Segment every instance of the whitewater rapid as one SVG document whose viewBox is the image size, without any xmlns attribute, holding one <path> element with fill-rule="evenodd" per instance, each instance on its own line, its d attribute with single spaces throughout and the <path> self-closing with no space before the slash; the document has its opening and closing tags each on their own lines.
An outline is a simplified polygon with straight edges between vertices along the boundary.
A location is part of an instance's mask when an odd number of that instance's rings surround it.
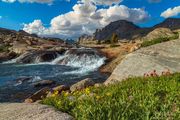
<svg viewBox="0 0 180 120">
<path fill-rule="evenodd" d="M 66 74 L 83 74 L 97 70 L 100 67 L 105 63 L 106 58 L 103 56 L 99 55 L 97 51 L 93 49 L 86 48 L 83 48 L 79 49 L 68 50 L 63 54 L 59 54 L 55 59 L 50 62 L 40 62 L 38 56 L 35 60 L 34 63 L 28 64 L 17 64 L 17 66 L 23 66 L 40 65 L 46 65 L 44 64 L 53 65 L 61 65 L 68 66 L 74 68 L 79 68 L 73 71 L 65 72 L 63 73 Z M 3 63 L 6 64 L 13 64 L 17 62 L 18 61 L 23 58 L 23 54 L 15 59 L 5 62 Z"/>
</svg>

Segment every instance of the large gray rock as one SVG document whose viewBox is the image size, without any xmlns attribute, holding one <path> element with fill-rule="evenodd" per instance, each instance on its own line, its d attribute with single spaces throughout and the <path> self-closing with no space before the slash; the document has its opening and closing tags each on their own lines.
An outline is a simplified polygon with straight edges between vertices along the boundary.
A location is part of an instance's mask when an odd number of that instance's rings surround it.
<svg viewBox="0 0 180 120">
<path fill-rule="evenodd" d="M 0 120 L 73 120 L 73 117 L 65 113 L 63 113 L 52 108 L 48 106 L 39 104 L 35 104 L 17 103 L 2 103 L 4 104 L 0 104 Z"/>
<path fill-rule="evenodd" d="M 141 49 L 133 53 L 127 55 L 123 60 L 116 68 L 113 72 L 112 74 L 105 83 L 106 84 L 113 83 L 117 81 L 122 81 L 122 80 L 132 76 L 143 76 L 145 72 L 146 73 L 151 71 L 156 70 L 158 74 L 159 74 L 163 73 L 161 72 L 168 69 L 172 72 L 180 72 L 180 40 L 175 40 L 167 42 L 158 44 L 144 48 Z"/>
</svg>

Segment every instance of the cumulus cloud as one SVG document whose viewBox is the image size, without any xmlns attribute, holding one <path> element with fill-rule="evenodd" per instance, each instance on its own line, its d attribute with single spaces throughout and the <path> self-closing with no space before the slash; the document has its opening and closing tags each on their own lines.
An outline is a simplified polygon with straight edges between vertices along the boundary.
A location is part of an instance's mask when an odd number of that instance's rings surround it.
<svg viewBox="0 0 180 120">
<path fill-rule="evenodd" d="M 109 6 L 108 8 L 104 8 L 98 9 L 96 5 L 94 3 L 87 1 L 88 2 L 78 3 L 73 6 L 73 10 L 69 12 L 55 17 L 51 20 L 50 27 L 48 28 L 44 27 L 42 22 L 39 20 L 35 20 L 34 22 L 27 24 L 25 24 L 23 30 L 30 33 L 35 33 L 41 36 L 52 36 L 66 38 L 76 38 L 83 34 L 91 34 L 96 31 L 95 30 L 103 27 L 107 25 L 111 22 L 118 20 L 127 20 L 136 23 L 140 23 L 145 21 L 150 17 L 148 13 L 143 9 L 137 8 L 129 8 L 123 5 L 117 5 Z"/>
<path fill-rule="evenodd" d="M 55 0 L 2 0 L 3 2 L 12 3 L 17 1 L 21 3 L 40 3 L 53 4 L 51 3 Z"/>
<path fill-rule="evenodd" d="M 22 29 L 29 33 L 35 33 L 39 35 L 43 34 L 47 34 L 45 33 L 49 31 L 46 30 L 49 30 L 45 28 L 41 20 L 34 20 L 34 22 L 28 24 L 24 24 L 24 29 Z"/>
<path fill-rule="evenodd" d="M 88 3 L 86 2 L 91 2 L 97 5 L 107 5 L 118 4 L 122 2 L 124 0 L 80 0 L 80 2 L 86 3 L 84 2 Z"/>
<path fill-rule="evenodd" d="M 171 17 L 176 16 L 179 14 L 180 14 L 180 6 L 179 6 L 172 8 L 168 8 L 168 9 L 161 13 L 161 17 L 167 18 Z"/>
</svg>

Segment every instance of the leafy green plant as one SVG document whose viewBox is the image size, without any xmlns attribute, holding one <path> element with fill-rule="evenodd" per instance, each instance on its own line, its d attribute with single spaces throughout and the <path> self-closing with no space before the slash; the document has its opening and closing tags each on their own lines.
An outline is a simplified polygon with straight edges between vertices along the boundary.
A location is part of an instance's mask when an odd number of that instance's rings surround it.
<svg viewBox="0 0 180 120">
<path fill-rule="evenodd" d="M 95 87 L 86 88 L 85 90 L 79 91 L 72 93 L 63 92 L 61 95 L 54 95 L 51 97 L 44 99 L 42 103 L 45 104 L 50 105 L 55 107 L 61 111 L 69 113 L 73 116 L 78 120 L 137 120 L 135 119 L 142 120 L 147 120 L 154 119 L 152 120 L 169 119 L 176 120 L 180 119 L 180 73 L 176 73 L 169 75 L 165 75 L 158 77 L 140 77 L 130 78 L 120 83 L 108 86 L 102 86 L 97 88 Z"/>
</svg>

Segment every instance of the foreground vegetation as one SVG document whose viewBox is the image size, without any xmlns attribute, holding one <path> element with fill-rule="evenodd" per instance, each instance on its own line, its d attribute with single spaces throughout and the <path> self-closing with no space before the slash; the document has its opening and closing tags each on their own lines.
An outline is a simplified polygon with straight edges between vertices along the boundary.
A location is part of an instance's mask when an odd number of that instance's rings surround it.
<svg viewBox="0 0 180 120">
<path fill-rule="evenodd" d="M 147 40 L 143 41 L 142 45 L 140 46 L 145 47 L 150 46 L 156 44 L 169 41 L 172 40 L 178 39 L 179 38 L 179 34 L 177 33 L 175 33 L 175 35 L 171 37 L 162 37 L 154 39 L 149 41 Z"/>
<path fill-rule="evenodd" d="M 7 52 L 9 48 L 9 46 L 0 46 L 0 52 Z"/>
<path fill-rule="evenodd" d="M 91 87 L 81 91 L 73 93 L 64 92 L 59 95 L 57 91 L 50 97 L 43 100 L 43 104 L 51 105 L 55 107 L 61 111 L 66 112 L 72 115 L 79 120 L 135 120 L 163 120 L 167 119 L 172 120 L 179 120 L 180 118 L 180 73 L 176 73 L 171 75 L 158 77 L 146 77 L 130 78 L 120 83 L 106 87 L 104 86 L 98 87 Z"/>
</svg>

